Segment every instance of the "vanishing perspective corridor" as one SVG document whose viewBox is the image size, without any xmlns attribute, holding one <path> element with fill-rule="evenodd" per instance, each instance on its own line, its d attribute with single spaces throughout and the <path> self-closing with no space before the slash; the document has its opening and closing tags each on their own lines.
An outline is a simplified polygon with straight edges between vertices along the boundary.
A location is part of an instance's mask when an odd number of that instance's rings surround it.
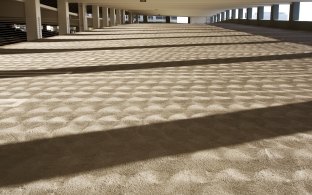
<svg viewBox="0 0 312 195">
<path fill-rule="evenodd" d="M 306 32 L 227 24 L 203 25 L 175 24 L 129 24 L 68 35 L 56 36 L 36 41 L 0 46 L 0 194 L 310 194 L 312 190 L 312 33 Z"/>
</svg>

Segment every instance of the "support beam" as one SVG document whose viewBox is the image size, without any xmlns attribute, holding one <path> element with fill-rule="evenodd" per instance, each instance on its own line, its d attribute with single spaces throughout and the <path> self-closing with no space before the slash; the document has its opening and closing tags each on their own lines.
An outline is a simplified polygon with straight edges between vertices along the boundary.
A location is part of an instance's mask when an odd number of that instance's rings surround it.
<svg viewBox="0 0 312 195">
<path fill-rule="evenodd" d="M 239 9 L 238 12 L 238 19 L 243 19 L 244 18 L 243 14 L 244 10 L 243 9 Z"/>
<path fill-rule="evenodd" d="M 121 19 L 121 10 L 120 9 L 116 9 L 116 21 L 117 25 L 118 25 L 122 24 Z"/>
<path fill-rule="evenodd" d="M 116 11 L 116 20 L 118 24 L 122 24 L 122 10 L 118 9 Z"/>
<path fill-rule="evenodd" d="M 148 21 L 148 17 L 145 15 L 143 15 L 143 23 L 147 23 Z"/>
<path fill-rule="evenodd" d="M 232 17 L 230 18 L 235 19 L 236 19 L 236 9 L 232 9 Z"/>
<path fill-rule="evenodd" d="M 229 20 L 230 18 L 230 10 L 226 10 L 226 20 Z"/>
<path fill-rule="evenodd" d="M 125 24 L 125 10 L 121 10 L 121 24 Z"/>
<path fill-rule="evenodd" d="M 28 41 L 32 41 L 37 40 L 42 38 L 41 20 L 40 1 L 41 0 L 26 0 L 25 3 L 25 9 L 26 21 L 27 35 L 27 39 Z"/>
<path fill-rule="evenodd" d="M 59 35 L 63 35 L 70 34 L 70 25 L 69 12 L 69 8 L 68 1 L 66 0 L 59 0 L 57 1 L 58 15 L 58 21 L 59 31 Z"/>
<path fill-rule="evenodd" d="M 277 4 L 275 4 L 271 6 L 271 21 L 277 21 L 279 18 L 279 5 Z"/>
<path fill-rule="evenodd" d="M 110 26 L 116 26 L 116 19 L 115 12 L 115 8 L 110 8 Z"/>
<path fill-rule="evenodd" d="M 143 15 L 143 23 L 148 23 L 148 17 L 145 15 Z"/>
<path fill-rule="evenodd" d="M 292 2 L 290 5 L 290 11 L 289 20 L 292 21 L 299 21 L 300 9 L 300 2 Z"/>
<path fill-rule="evenodd" d="M 130 12 L 128 16 L 128 20 L 129 24 L 132 24 L 133 22 L 133 14 Z"/>
<path fill-rule="evenodd" d="M 87 31 L 88 29 L 88 23 L 86 15 L 87 15 L 86 5 L 82 3 L 79 3 L 78 6 L 79 22 L 79 31 L 84 32 L 82 31 Z"/>
<path fill-rule="evenodd" d="M 250 20 L 252 19 L 252 13 L 253 15 L 252 11 L 253 13 L 252 8 L 247 8 L 247 18 L 245 19 Z"/>
<path fill-rule="evenodd" d="M 92 5 L 92 17 L 93 29 L 97 29 L 100 28 L 99 15 L 99 6 L 95 5 Z"/>
<path fill-rule="evenodd" d="M 102 7 L 102 26 L 104 27 L 108 27 L 109 25 L 109 19 L 108 12 L 109 14 L 108 9 L 107 7 L 106 7 Z"/>
<path fill-rule="evenodd" d="M 258 6 L 257 9 L 257 20 L 263 20 L 264 18 L 264 6 Z"/>
<path fill-rule="evenodd" d="M 224 21 L 225 19 L 225 12 L 221 12 L 221 21 Z"/>
</svg>

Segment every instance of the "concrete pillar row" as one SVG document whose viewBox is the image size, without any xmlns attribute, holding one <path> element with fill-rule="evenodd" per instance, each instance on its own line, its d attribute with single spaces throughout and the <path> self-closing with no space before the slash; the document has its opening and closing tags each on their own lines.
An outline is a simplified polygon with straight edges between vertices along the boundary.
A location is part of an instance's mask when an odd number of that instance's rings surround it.
<svg viewBox="0 0 312 195">
<path fill-rule="evenodd" d="M 27 39 L 28 41 L 32 41 L 37 40 L 42 38 L 42 33 L 41 24 L 42 26 L 41 20 L 40 1 L 41 0 L 26 0 L 25 3 L 25 7 L 26 23 L 27 35 Z"/>
<path fill-rule="evenodd" d="M 257 9 L 257 20 L 263 20 L 264 18 L 264 6 L 258 6 Z"/>
<path fill-rule="evenodd" d="M 226 10 L 226 20 L 229 20 L 230 18 L 230 10 Z"/>
<path fill-rule="evenodd" d="M 243 9 L 239 9 L 238 12 L 238 19 L 243 19 L 244 18 L 243 13 Z"/>
<path fill-rule="evenodd" d="M 275 21 L 279 19 L 279 4 L 275 4 L 271 6 L 271 21 Z"/>
<path fill-rule="evenodd" d="M 232 17 L 230 18 L 235 19 L 236 19 L 236 9 L 232 9 Z"/>
<path fill-rule="evenodd" d="M 57 2 L 58 14 L 58 18 L 59 34 L 62 35 L 70 34 L 70 27 L 69 10 L 69 5 L 67 0 L 58 0 Z"/>
<path fill-rule="evenodd" d="M 115 12 L 115 8 L 110 8 L 110 26 L 116 26 L 116 19 Z"/>
<path fill-rule="evenodd" d="M 109 25 L 109 18 L 108 14 L 109 12 L 107 7 L 102 7 L 102 26 L 104 27 L 108 27 Z"/>
<path fill-rule="evenodd" d="M 97 29 L 100 28 L 99 12 L 99 6 L 95 5 L 92 5 L 92 17 L 93 29 Z"/>
<path fill-rule="evenodd" d="M 253 15 L 252 10 L 252 8 L 247 8 L 247 18 L 245 19 L 250 20 L 252 19 L 252 13 Z"/>
<path fill-rule="evenodd" d="M 88 30 L 88 26 L 87 15 L 86 4 L 80 3 L 78 5 L 79 24 L 79 31 L 84 32 L 82 31 L 86 31 Z"/>
<path fill-rule="evenodd" d="M 300 9 L 300 2 L 292 2 L 290 5 L 290 13 L 289 20 L 292 21 L 299 21 Z"/>
</svg>

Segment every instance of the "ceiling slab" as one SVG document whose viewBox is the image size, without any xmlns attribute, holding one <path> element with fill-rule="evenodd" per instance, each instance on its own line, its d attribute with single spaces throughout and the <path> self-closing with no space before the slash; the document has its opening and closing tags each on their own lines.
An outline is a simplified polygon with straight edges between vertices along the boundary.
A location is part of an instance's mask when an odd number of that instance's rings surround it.
<svg viewBox="0 0 312 195">
<path fill-rule="evenodd" d="M 123 9 L 131 11 L 137 13 L 149 15 L 160 15 L 183 16 L 210 16 L 227 9 L 242 8 L 263 5 L 271 5 L 274 3 L 280 3 L 300 2 L 296 0 L 274 0 L 276 1 L 268 0 L 210 0 L 146 0 L 146 2 L 140 2 L 140 0 L 68 0 L 72 3 L 77 3 L 96 4 L 119 9 Z M 312 1 L 308 0 L 306 1 Z"/>
</svg>

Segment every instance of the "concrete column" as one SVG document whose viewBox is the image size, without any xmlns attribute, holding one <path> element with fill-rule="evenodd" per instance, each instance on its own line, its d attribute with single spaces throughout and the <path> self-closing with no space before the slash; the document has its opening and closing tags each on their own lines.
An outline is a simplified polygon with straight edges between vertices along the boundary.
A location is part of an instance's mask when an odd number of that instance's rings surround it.
<svg viewBox="0 0 312 195">
<path fill-rule="evenodd" d="M 86 31 L 88 30 L 88 26 L 87 15 L 86 17 L 87 13 L 86 6 L 87 5 L 80 3 L 78 5 L 79 22 L 79 31 L 84 32 L 82 31 Z"/>
<path fill-rule="evenodd" d="M 275 21 L 279 19 L 279 5 L 277 4 L 275 4 L 271 6 L 271 21 Z"/>
<path fill-rule="evenodd" d="M 251 20 L 252 18 L 252 8 L 247 8 L 247 20 Z"/>
<path fill-rule="evenodd" d="M 225 12 L 221 12 L 221 21 L 224 21 L 225 19 Z"/>
<path fill-rule="evenodd" d="M 110 8 L 110 26 L 116 26 L 116 19 L 115 12 L 115 8 Z"/>
<path fill-rule="evenodd" d="M 257 7 L 257 20 L 263 20 L 264 18 L 264 6 L 261 6 Z"/>
<path fill-rule="evenodd" d="M 230 10 L 226 10 L 226 20 L 229 20 L 230 18 Z"/>
<path fill-rule="evenodd" d="M 102 26 L 104 27 L 108 27 L 109 26 L 109 22 L 108 9 L 107 7 L 102 7 Z"/>
<path fill-rule="evenodd" d="M 220 22 L 221 18 L 221 15 L 219 14 L 217 14 L 217 22 Z"/>
<path fill-rule="evenodd" d="M 243 13 L 243 9 L 239 9 L 238 12 L 238 19 L 243 19 L 244 18 Z"/>
<path fill-rule="evenodd" d="M 66 0 L 58 0 L 57 2 L 58 14 L 58 18 L 59 34 L 62 35 L 70 34 L 70 25 L 69 12 L 68 1 Z"/>
<path fill-rule="evenodd" d="M 93 29 L 97 29 L 100 28 L 99 15 L 99 6 L 95 5 L 92 5 L 92 17 L 93 25 Z"/>
<path fill-rule="evenodd" d="M 148 23 L 148 17 L 145 15 L 143 15 L 143 23 Z"/>
<path fill-rule="evenodd" d="M 236 9 L 232 9 L 232 17 L 230 18 L 235 19 L 236 19 Z"/>
<path fill-rule="evenodd" d="M 191 17 L 188 17 L 188 24 L 191 24 Z"/>
<path fill-rule="evenodd" d="M 133 15 L 130 11 L 128 18 L 129 20 L 129 24 L 132 24 L 133 22 Z"/>
<path fill-rule="evenodd" d="M 300 7 L 300 2 L 292 2 L 290 5 L 290 11 L 289 20 L 292 21 L 299 21 Z"/>
<path fill-rule="evenodd" d="M 125 10 L 121 10 L 121 24 L 125 24 Z"/>
<path fill-rule="evenodd" d="M 121 10 L 120 9 L 116 9 L 116 21 L 117 25 L 120 25 L 121 23 Z"/>
<path fill-rule="evenodd" d="M 41 0 L 26 0 L 25 2 L 25 6 L 26 24 L 27 40 L 30 41 L 31 41 L 43 38 L 42 37 L 41 20 L 40 1 Z"/>
</svg>

